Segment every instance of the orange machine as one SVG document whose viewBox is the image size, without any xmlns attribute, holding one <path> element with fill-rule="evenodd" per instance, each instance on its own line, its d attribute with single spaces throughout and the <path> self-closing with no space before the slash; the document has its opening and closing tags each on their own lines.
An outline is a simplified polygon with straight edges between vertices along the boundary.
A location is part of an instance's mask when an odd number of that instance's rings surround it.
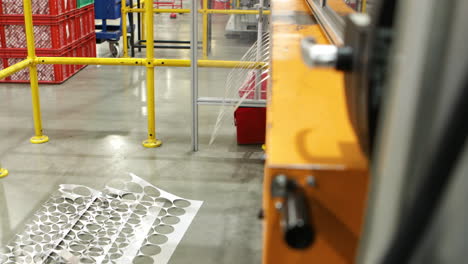
<svg viewBox="0 0 468 264">
<path fill-rule="evenodd" d="M 329 69 L 310 69 L 304 64 L 301 54 L 301 39 L 307 36 L 312 36 L 320 43 L 329 43 L 304 0 L 272 0 L 272 37 L 271 86 L 269 90 L 267 117 L 266 159 L 263 202 L 264 212 L 264 249 L 263 264 L 272 264 L 321 263 L 326 264 L 353 263 L 356 256 L 363 222 L 369 177 L 367 160 L 362 153 L 348 117 L 344 87 L 343 73 Z M 293 193 L 289 196 L 285 193 L 289 190 Z M 305 230 L 296 226 L 306 226 Z"/>
</svg>

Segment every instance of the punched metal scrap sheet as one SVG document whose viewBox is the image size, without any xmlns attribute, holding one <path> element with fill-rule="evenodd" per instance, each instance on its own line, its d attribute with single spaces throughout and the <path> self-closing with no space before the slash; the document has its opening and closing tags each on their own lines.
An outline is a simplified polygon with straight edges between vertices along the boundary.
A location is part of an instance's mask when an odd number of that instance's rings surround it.
<svg viewBox="0 0 468 264">
<path fill-rule="evenodd" d="M 114 263 L 118 264 L 139 263 L 167 263 L 188 228 L 203 202 L 184 199 L 169 193 L 154 186 L 131 173 L 128 177 L 115 180 L 108 184 L 102 192 L 81 185 L 61 185 L 59 190 L 53 194 L 41 207 L 30 220 L 22 233 L 16 235 L 0 252 L 0 263 L 35 263 L 68 263 L 72 264 L 85 263 Z"/>
</svg>

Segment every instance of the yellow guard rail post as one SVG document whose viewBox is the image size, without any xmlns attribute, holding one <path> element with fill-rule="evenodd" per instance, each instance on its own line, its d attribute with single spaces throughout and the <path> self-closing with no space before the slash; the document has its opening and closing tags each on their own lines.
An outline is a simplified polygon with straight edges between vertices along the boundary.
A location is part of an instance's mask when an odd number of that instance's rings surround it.
<svg viewBox="0 0 468 264">
<path fill-rule="evenodd" d="M 202 26 L 203 30 L 202 41 L 202 55 L 203 59 L 207 59 L 208 57 L 208 12 L 207 14 L 208 8 L 208 0 L 203 0 L 202 5 Z"/>
<path fill-rule="evenodd" d="M 36 62 L 35 44 L 33 27 L 32 14 L 32 9 L 31 0 L 23 0 L 24 11 L 25 25 L 26 37 L 27 43 L 28 59 L 33 62 L 29 65 L 30 75 L 30 84 L 31 88 L 32 104 L 34 124 L 35 134 L 30 140 L 31 143 L 36 144 L 44 143 L 49 141 L 49 138 L 45 135 L 43 135 L 42 129 L 42 125 L 40 105 L 40 97 L 38 83 L 38 76 Z"/>
<path fill-rule="evenodd" d="M 122 31 L 123 49 L 123 57 L 126 58 L 128 57 L 128 51 L 127 32 L 127 11 L 126 0 L 122 0 L 121 3 L 121 27 Z"/>
<path fill-rule="evenodd" d="M 2 167 L 0 162 L 0 178 L 6 177 L 8 174 L 9 173 L 7 169 L 3 168 Z"/>
<path fill-rule="evenodd" d="M 147 77 L 146 81 L 147 89 L 147 106 L 148 128 L 148 139 L 143 142 L 143 146 L 149 148 L 153 148 L 161 146 L 162 142 L 156 138 L 155 123 L 155 98 L 154 75 L 155 71 L 154 60 L 154 35 L 153 12 L 153 8 L 152 4 L 145 5 L 146 33 L 147 38 L 146 45 L 146 57 Z"/>
</svg>

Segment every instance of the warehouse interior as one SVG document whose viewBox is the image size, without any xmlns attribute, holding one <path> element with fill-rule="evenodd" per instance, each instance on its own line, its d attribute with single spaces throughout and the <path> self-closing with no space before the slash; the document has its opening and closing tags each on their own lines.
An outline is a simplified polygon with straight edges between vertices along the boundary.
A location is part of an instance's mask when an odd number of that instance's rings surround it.
<svg viewBox="0 0 468 264">
<path fill-rule="evenodd" d="M 0 0 L 0 237 L 0 263 L 131 263 L 278 264 L 327 263 L 332 264 L 463 263 L 466 257 L 466 171 L 466 135 L 467 61 L 466 3 L 454 1 L 340 0 L 182 0 L 160 1 L 136 0 Z"/>
</svg>

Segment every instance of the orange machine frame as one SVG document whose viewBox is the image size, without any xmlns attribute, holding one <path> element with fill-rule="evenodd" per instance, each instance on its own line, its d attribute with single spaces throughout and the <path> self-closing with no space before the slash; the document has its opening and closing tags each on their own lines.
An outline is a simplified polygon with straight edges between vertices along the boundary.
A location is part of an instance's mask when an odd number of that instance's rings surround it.
<svg viewBox="0 0 468 264">
<path fill-rule="evenodd" d="M 303 63 L 300 44 L 301 39 L 307 36 L 313 36 L 320 43 L 329 43 L 323 32 L 315 21 L 309 8 L 304 0 L 272 0 L 272 41 L 271 84 L 268 101 L 267 120 L 266 159 L 263 202 L 264 214 L 264 249 L 263 264 L 276 264 L 321 263 L 325 264 L 354 263 L 362 227 L 369 177 L 367 160 L 361 152 L 347 115 L 343 74 L 335 70 L 321 69 L 310 69 Z M 313 225 L 317 235 L 315 242 L 309 248 L 302 250 L 291 249 L 284 241 L 281 226 L 281 212 L 275 206 L 279 198 L 273 198 L 271 194 L 271 183 L 278 174 L 283 174 L 299 183 L 305 189 L 311 212 Z M 316 181 L 313 186 L 306 181 L 311 177 Z M 303 23 L 307 19 L 312 23 Z"/>
</svg>

